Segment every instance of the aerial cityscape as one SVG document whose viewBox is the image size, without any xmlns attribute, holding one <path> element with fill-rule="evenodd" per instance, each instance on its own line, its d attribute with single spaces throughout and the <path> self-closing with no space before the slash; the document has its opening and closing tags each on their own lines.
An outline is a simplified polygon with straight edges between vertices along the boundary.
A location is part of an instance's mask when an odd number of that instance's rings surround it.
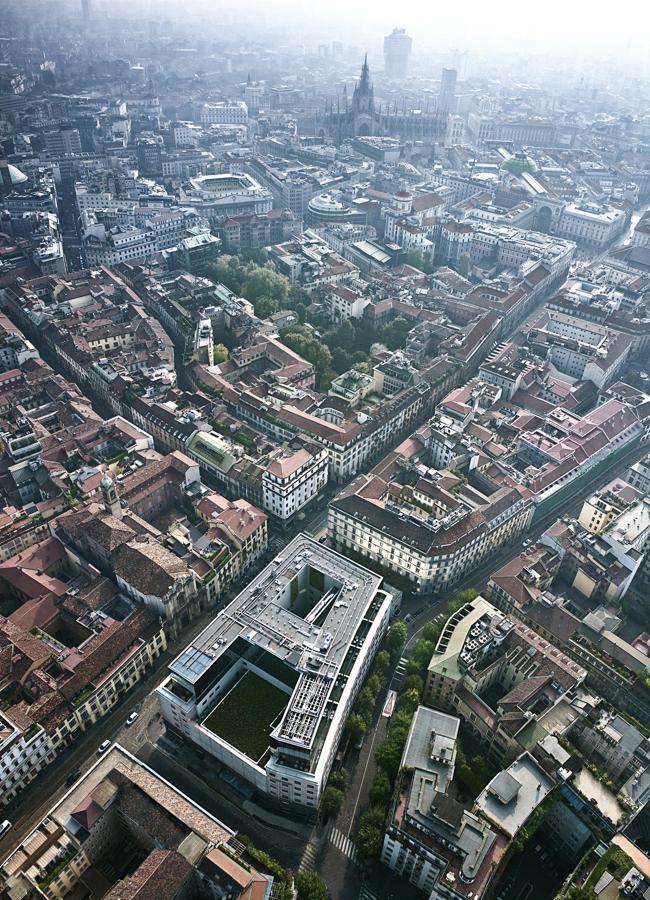
<svg viewBox="0 0 650 900">
<path fill-rule="evenodd" d="M 223 6 L 216 0 L 0 0 L 0 900 L 650 900 L 650 7 L 590 2 L 446 6 L 366 0 L 309 7 L 280 0 Z"/>
</svg>

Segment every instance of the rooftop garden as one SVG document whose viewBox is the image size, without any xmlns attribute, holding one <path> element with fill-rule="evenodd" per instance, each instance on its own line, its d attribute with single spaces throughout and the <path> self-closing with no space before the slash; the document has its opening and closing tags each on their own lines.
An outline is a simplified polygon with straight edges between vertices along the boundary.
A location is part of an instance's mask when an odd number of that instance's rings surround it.
<svg viewBox="0 0 650 900">
<path fill-rule="evenodd" d="M 252 760 L 257 761 L 263 756 L 269 745 L 269 737 L 274 722 L 287 705 L 289 695 L 256 674 L 248 671 L 237 683 L 203 722 L 204 726 L 242 752 Z"/>
<path fill-rule="evenodd" d="M 632 859 L 620 848 L 613 843 L 603 855 L 592 871 L 585 884 L 586 891 L 591 892 L 595 898 L 594 888 L 606 870 L 617 880 L 621 881 L 633 865 Z"/>
</svg>

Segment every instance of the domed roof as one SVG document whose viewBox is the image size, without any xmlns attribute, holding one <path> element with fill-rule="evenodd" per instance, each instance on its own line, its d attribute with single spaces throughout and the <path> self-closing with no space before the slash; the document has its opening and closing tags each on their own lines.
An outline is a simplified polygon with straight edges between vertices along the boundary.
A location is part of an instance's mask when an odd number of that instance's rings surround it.
<svg viewBox="0 0 650 900">
<path fill-rule="evenodd" d="M 15 166 L 9 163 L 8 169 L 12 184 L 17 185 L 22 184 L 29 180 L 27 175 L 26 175 Z"/>
<path fill-rule="evenodd" d="M 101 480 L 100 484 L 101 488 L 105 489 L 109 489 L 113 486 L 113 482 L 109 475 L 105 475 Z"/>
<path fill-rule="evenodd" d="M 535 163 L 527 154 L 522 151 L 517 151 L 515 154 L 504 161 L 501 166 L 502 169 L 516 175 L 521 174 L 525 172 L 529 173 L 533 173 L 537 171 L 537 167 Z"/>
</svg>

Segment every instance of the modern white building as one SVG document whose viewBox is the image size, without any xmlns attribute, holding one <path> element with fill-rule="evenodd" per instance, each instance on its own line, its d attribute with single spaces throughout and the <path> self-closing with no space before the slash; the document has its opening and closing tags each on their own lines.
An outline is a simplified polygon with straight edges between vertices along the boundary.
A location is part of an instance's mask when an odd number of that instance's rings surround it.
<svg viewBox="0 0 650 900">
<path fill-rule="evenodd" d="M 318 495 L 328 481 L 328 455 L 326 449 L 320 449 L 312 453 L 302 448 L 295 451 L 288 450 L 271 462 L 262 475 L 263 508 L 285 522 L 289 520 Z"/>
<path fill-rule="evenodd" d="M 170 674 L 156 691 L 167 728 L 196 744 L 285 813 L 315 810 L 333 763 L 344 725 L 399 599 L 382 588 L 382 578 L 305 535 L 298 535 L 213 621 L 170 665 Z"/>
</svg>

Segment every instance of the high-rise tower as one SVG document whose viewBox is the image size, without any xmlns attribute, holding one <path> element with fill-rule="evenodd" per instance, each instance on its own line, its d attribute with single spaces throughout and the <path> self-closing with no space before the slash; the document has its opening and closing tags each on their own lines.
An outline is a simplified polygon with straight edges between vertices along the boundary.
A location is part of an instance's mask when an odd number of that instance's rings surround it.
<svg viewBox="0 0 650 900">
<path fill-rule="evenodd" d="M 409 59 L 412 47 L 412 39 L 406 33 L 404 29 L 395 28 L 392 33 L 384 38 L 384 70 L 387 77 L 394 79 L 405 79 L 407 76 Z"/>
<path fill-rule="evenodd" d="M 443 68 L 442 70 L 440 91 L 439 95 L 438 108 L 440 112 L 451 113 L 455 111 L 456 97 L 455 99 L 457 76 L 457 70 L 449 68 Z"/>
</svg>

